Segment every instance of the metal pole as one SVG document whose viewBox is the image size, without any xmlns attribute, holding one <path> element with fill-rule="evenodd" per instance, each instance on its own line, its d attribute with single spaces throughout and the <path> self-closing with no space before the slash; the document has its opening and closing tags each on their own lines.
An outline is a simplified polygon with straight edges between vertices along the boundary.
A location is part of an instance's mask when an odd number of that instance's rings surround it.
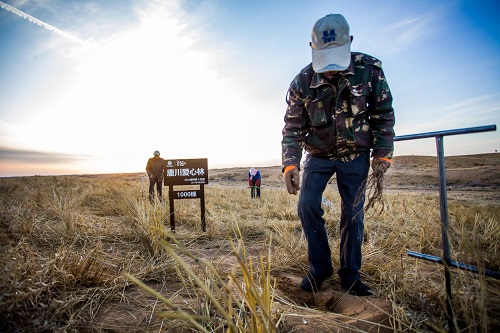
<svg viewBox="0 0 500 333">
<path fill-rule="evenodd" d="M 445 168 L 444 153 L 443 136 L 436 136 L 436 146 L 437 150 L 438 170 L 439 182 L 440 204 L 440 213 L 442 225 L 442 239 L 443 259 L 448 263 L 450 259 L 450 253 L 448 235 L 448 224 L 449 226 L 448 213 L 447 191 L 446 184 L 446 173 Z"/>
<path fill-rule="evenodd" d="M 204 184 L 201 184 L 200 187 L 200 201 L 201 217 L 201 221 L 202 229 L 205 233 L 206 229 L 205 208 L 205 201 L 204 188 Z"/>
<path fill-rule="evenodd" d="M 170 215 L 170 219 L 171 231 L 174 232 L 175 232 L 175 219 L 174 200 L 174 196 L 173 185 L 169 185 L 169 197 Z"/>
<path fill-rule="evenodd" d="M 142 181 L 141 188 L 141 196 L 142 198 L 144 197 L 143 193 L 144 195 L 144 181 L 145 175 L 142 175 L 141 177 Z"/>
<path fill-rule="evenodd" d="M 452 299 L 451 285 L 450 262 L 451 261 L 450 252 L 448 234 L 448 227 L 449 223 L 448 216 L 448 205 L 447 198 L 446 179 L 443 137 L 442 135 L 435 136 L 436 142 L 438 165 L 440 200 L 441 229 L 442 233 L 442 249 L 443 255 L 442 259 L 444 264 L 445 272 L 445 280 L 447 299 L 447 312 L 449 329 L 453 331 L 454 323 L 454 318 L 451 301 Z"/>
</svg>

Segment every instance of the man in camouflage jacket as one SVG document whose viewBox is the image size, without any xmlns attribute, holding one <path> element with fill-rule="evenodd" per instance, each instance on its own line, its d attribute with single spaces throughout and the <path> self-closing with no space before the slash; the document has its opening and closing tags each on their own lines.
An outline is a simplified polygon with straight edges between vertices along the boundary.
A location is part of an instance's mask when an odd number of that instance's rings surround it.
<svg viewBox="0 0 500 333">
<path fill-rule="evenodd" d="M 379 60 L 369 55 L 349 51 L 352 40 L 347 23 L 342 15 L 330 14 L 317 21 L 313 29 L 311 46 L 313 62 L 300 71 L 291 84 L 287 94 L 288 105 L 284 119 L 282 146 L 282 163 L 285 183 L 289 194 L 296 194 L 300 188 L 298 213 L 308 244 L 309 271 L 301 284 L 301 288 L 307 291 L 318 291 L 322 282 L 334 274 L 321 205 L 322 194 L 331 177 L 336 174 L 338 188 L 342 200 L 340 230 L 340 266 L 338 271 L 342 286 L 354 294 L 361 296 L 372 295 L 370 288 L 361 282 L 359 271 L 361 267 L 361 247 L 363 238 L 365 187 L 370 164 L 370 151 L 373 158 L 372 168 L 382 168 L 384 172 L 390 167 L 393 150 L 394 125 L 395 121 L 391 93 Z M 303 148 L 306 153 L 301 187 L 299 172 Z"/>
</svg>

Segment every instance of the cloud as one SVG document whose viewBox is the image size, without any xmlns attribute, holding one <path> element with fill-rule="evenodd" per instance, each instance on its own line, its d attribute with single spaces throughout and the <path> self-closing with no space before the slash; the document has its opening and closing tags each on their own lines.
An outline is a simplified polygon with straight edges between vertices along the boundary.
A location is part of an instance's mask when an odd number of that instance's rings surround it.
<svg viewBox="0 0 500 333">
<path fill-rule="evenodd" d="M 451 10 L 453 4 L 442 4 L 426 8 L 417 7 L 409 9 L 396 7 L 392 9 L 395 12 L 382 14 L 379 19 L 374 19 L 365 24 L 365 31 L 373 31 L 376 35 L 370 34 L 358 35 L 354 36 L 354 42 L 358 41 L 364 51 L 368 53 L 372 52 L 383 57 L 398 55 L 407 51 L 415 48 L 428 40 L 433 38 L 434 35 L 438 35 L 439 30 L 444 29 L 443 25 L 444 18 Z M 393 16 L 393 20 L 387 20 L 387 15 Z M 405 2 L 402 6 L 411 6 Z M 366 24 L 373 25 L 367 29 Z"/>
<path fill-rule="evenodd" d="M 80 155 L 74 155 L 70 154 L 53 152 L 33 150 L 13 149 L 14 148 L 4 147 L 0 146 L 0 161 L 3 163 L 13 163 L 36 164 L 61 164 L 74 163 L 91 158 L 90 156 Z"/>
<path fill-rule="evenodd" d="M 416 113 L 411 115 L 407 114 L 404 121 L 397 123 L 398 134 L 411 134 L 471 127 L 495 124 L 500 120 L 500 107 L 497 102 L 498 98 L 497 94 L 487 94 L 489 95 L 475 96 L 470 98 L 457 101 L 452 104 L 444 102 L 433 106 L 433 110 L 439 110 L 433 118 L 432 122 L 428 121 L 423 121 L 422 114 Z M 464 119 L 469 119 L 465 125 Z M 424 108 L 425 104 L 420 107 Z"/>
</svg>

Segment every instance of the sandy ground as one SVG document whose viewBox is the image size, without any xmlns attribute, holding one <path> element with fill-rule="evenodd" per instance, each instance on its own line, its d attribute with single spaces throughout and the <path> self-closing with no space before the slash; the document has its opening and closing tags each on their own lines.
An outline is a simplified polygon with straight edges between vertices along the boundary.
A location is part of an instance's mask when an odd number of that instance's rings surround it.
<svg viewBox="0 0 500 333">
<path fill-rule="evenodd" d="M 445 157 L 447 192 L 449 199 L 473 199 L 477 201 L 486 201 L 500 204 L 500 153 L 495 154 L 484 154 L 461 156 L 453 156 Z M 393 164 L 384 177 L 384 185 L 387 193 L 423 194 L 439 194 L 439 182 L 437 157 L 429 156 L 403 156 L 395 157 Z M 247 187 L 247 174 L 250 167 L 238 167 L 223 169 L 210 169 L 209 174 L 209 186 L 228 186 Z M 262 189 L 284 189 L 281 166 L 258 167 L 262 176 Z M 331 181 L 335 183 L 335 175 Z"/>
</svg>

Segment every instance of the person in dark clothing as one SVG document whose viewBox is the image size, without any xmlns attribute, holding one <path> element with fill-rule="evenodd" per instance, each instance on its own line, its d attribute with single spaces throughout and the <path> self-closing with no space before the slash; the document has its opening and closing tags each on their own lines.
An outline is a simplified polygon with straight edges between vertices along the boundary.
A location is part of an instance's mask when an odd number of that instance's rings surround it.
<svg viewBox="0 0 500 333">
<path fill-rule="evenodd" d="M 393 153 L 394 124 L 395 120 L 391 93 L 379 59 L 363 53 L 350 51 L 351 38 L 347 21 L 341 14 L 330 14 L 317 21 L 312 32 L 312 62 L 299 72 L 292 82 L 287 94 L 287 108 L 284 120 L 282 147 L 282 168 L 287 191 L 291 194 L 297 194 L 299 189 L 298 214 L 308 245 L 309 271 L 301 282 L 301 288 L 309 292 L 318 291 L 322 283 L 333 274 L 331 255 L 321 206 L 322 194 L 332 176 L 336 173 L 337 185 L 342 200 L 340 223 L 340 256 L 338 273 L 342 287 L 351 293 L 360 296 L 372 295 L 371 289 L 361 281 L 362 244 L 364 225 L 364 210 L 366 183 L 370 166 L 370 152 L 372 169 L 385 171 L 390 167 Z M 306 151 L 301 185 L 299 172 L 303 150 Z"/>
<path fill-rule="evenodd" d="M 160 153 L 157 149 L 154 153 L 154 157 L 150 158 L 147 163 L 146 170 L 150 181 L 149 190 L 149 199 L 152 203 L 154 200 L 154 188 L 156 184 L 157 193 L 159 200 L 162 201 L 162 184 L 164 173 L 165 162 L 164 159 L 160 158 Z"/>
<path fill-rule="evenodd" d="M 260 197 L 261 175 L 259 170 L 256 169 L 252 167 L 249 171 L 248 174 L 248 181 L 249 185 L 251 188 L 251 198 L 260 198 Z"/>
</svg>

